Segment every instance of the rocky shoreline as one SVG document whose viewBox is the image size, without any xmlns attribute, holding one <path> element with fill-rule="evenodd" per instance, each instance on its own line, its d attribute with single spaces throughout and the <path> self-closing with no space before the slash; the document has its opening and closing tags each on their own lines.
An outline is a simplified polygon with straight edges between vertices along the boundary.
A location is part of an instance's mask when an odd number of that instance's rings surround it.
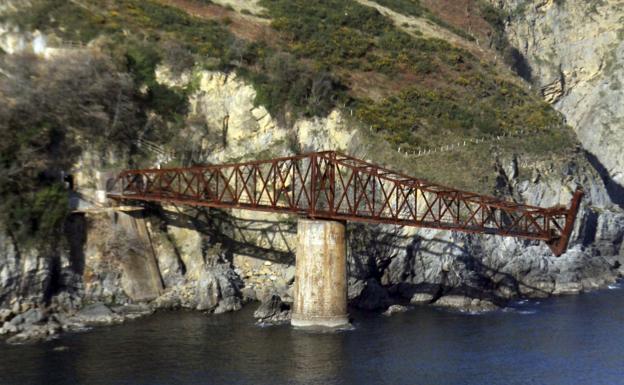
<svg viewBox="0 0 624 385">
<path fill-rule="evenodd" d="M 95 327 L 115 325 L 150 315 L 159 310 L 180 310 L 189 307 L 176 305 L 160 299 L 147 303 L 114 305 L 97 302 L 84 305 L 79 301 L 74 301 L 68 296 L 62 296 L 65 301 L 62 305 L 58 297 L 55 304 L 47 307 L 38 307 L 34 304 L 14 302 L 12 309 L 0 308 L 0 335 L 9 344 L 37 343 L 54 339 L 65 333 L 85 332 Z M 503 309 L 509 303 L 495 303 L 486 299 L 471 298 L 464 295 L 450 294 L 436 298 L 430 294 L 416 292 L 407 304 L 403 297 L 391 296 L 380 287 L 372 290 L 367 290 L 364 296 L 360 296 L 350 302 L 350 306 L 362 310 L 379 313 L 388 316 L 409 311 L 418 306 L 432 306 L 454 311 L 476 314 Z M 286 324 L 290 321 L 292 301 L 288 293 L 282 293 L 287 302 L 277 294 L 272 294 L 261 301 L 243 296 L 228 299 L 229 303 L 238 303 L 239 305 L 226 311 L 238 311 L 244 306 L 255 306 L 254 317 L 261 326 Z M 203 311 L 208 315 L 225 311 L 213 309 L 209 311 L 195 307 L 194 311 Z M 568 295 L 577 294 L 585 290 L 574 292 L 560 293 L 557 295 Z M 624 277 L 624 271 L 620 269 L 618 279 Z M 602 290 L 612 285 L 597 287 Z"/>
<path fill-rule="evenodd" d="M 53 308 L 30 308 L 24 312 L 16 314 L 13 310 L 3 309 L 0 313 L 0 321 L 4 321 L 0 329 L 0 335 L 7 336 L 6 342 L 10 344 L 18 344 L 45 341 L 56 338 L 62 333 L 71 332 L 80 332 L 88 330 L 92 327 L 117 324 L 151 314 L 155 311 L 151 306 L 144 304 L 117 306 L 109 307 L 102 303 L 93 303 L 85 306 L 79 310 L 71 311 L 59 311 Z"/>
<path fill-rule="evenodd" d="M 239 310 L 246 304 L 257 303 L 255 316 L 260 324 L 285 323 L 289 321 L 294 279 L 294 221 L 278 216 L 192 210 L 186 212 L 165 207 L 156 211 L 142 210 L 128 214 L 110 211 L 73 217 L 68 224 L 68 249 L 56 255 L 40 255 L 38 251 L 20 250 L 0 231 L 0 333 L 11 343 L 47 340 L 65 332 L 81 331 L 94 326 L 116 324 L 164 309 L 184 309 L 216 314 Z M 432 306 L 474 313 L 499 309 L 514 300 L 580 293 L 607 287 L 624 276 L 622 253 L 624 233 L 624 214 L 616 210 L 593 211 L 585 205 L 579 215 L 569 250 L 560 257 L 554 257 L 545 244 L 487 235 L 480 236 L 406 227 L 349 224 L 347 230 L 348 300 L 353 309 L 390 314 L 406 310 L 406 306 Z"/>
<path fill-rule="evenodd" d="M 134 216 L 118 213 L 92 214 L 69 227 L 78 231 L 68 233 L 69 241 L 81 240 L 80 244 L 57 256 L 43 256 L 35 252 L 18 252 L 8 237 L 0 237 L 0 332 L 9 344 L 52 339 L 62 333 L 80 331 L 100 325 L 116 324 L 161 310 L 184 309 L 214 314 L 239 310 L 244 306 L 256 306 L 255 318 L 259 324 L 281 324 L 289 322 L 294 278 L 293 232 L 291 224 L 282 218 L 226 216 L 222 212 L 203 213 L 214 221 L 209 227 L 195 220 L 192 226 L 186 225 L 190 213 L 167 214 L 143 212 Z M 351 308 L 390 315 L 417 306 L 432 306 L 472 313 L 497 310 L 514 300 L 580 293 L 607 287 L 624 276 L 621 253 L 624 217 L 621 213 L 603 212 L 596 219 L 585 207 L 574 232 L 571 248 L 560 257 L 554 257 L 545 245 L 508 238 L 469 235 L 405 227 L 348 225 L 348 299 Z"/>
</svg>

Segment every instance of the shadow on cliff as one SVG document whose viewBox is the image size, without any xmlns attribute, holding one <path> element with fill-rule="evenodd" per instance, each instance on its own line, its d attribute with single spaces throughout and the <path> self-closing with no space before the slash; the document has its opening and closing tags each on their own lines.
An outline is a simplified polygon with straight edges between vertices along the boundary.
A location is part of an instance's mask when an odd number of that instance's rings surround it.
<svg viewBox="0 0 624 385">
<path fill-rule="evenodd" d="M 79 291 L 80 281 L 84 271 L 85 265 L 85 246 L 87 237 L 86 233 L 87 221 L 84 214 L 71 214 L 67 218 L 64 224 L 65 242 L 61 242 L 45 252 L 49 263 L 48 270 L 48 277 L 43 281 L 44 285 L 41 292 L 43 303 L 49 304 L 54 296 L 62 292 L 66 292 L 71 294 Z M 63 266 L 61 255 L 63 248 L 64 250 L 67 245 L 69 266 Z M 31 285 L 23 285 L 25 289 Z M 27 295 L 24 291 L 21 295 Z"/>
<path fill-rule="evenodd" d="M 410 236 L 404 235 L 401 226 L 382 226 L 358 224 L 349 224 L 347 230 L 349 277 L 361 280 L 373 279 L 384 284 L 391 294 L 410 299 L 415 293 L 426 293 L 434 295 L 434 300 L 444 295 L 455 294 L 473 298 L 486 299 L 497 304 L 504 304 L 510 295 L 514 297 L 528 292 L 547 297 L 548 292 L 485 263 L 478 256 L 484 253 L 476 236 L 468 235 L 461 245 L 452 241 L 439 239 L 426 239 L 418 235 Z M 194 230 L 209 238 L 209 243 L 221 243 L 230 259 L 236 254 L 274 262 L 293 265 L 295 261 L 295 247 L 297 227 L 296 218 L 283 220 L 255 219 L 246 219 L 218 209 L 190 208 L 165 209 L 158 207 L 158 214 L 168 225 Z M 452 255 L 450 268 L 445 269 L 431 262 L 431 258 L 447 259 Z M 426 282 L 426 269 L 439 269 L 435 282 Z M 396 258 L 405 258 L 400 264 L 396 262 Z M 499 293 L 508 293 L 506 298 Z M 394 277 L 388 282 L 387 276 Z"/>
<path fill-rule="evenodd" d="M 524 293 L 531 293 L 536 296 L 548 296 L 550 293 L 497 267 L 487 265 L 480 256 L 485 254 L 476 235 L 467 235 L 462 246 L 452 241 L 440 239 L 426 239 L 419 235 L 409 236 L 402 235 L 399 227 L 388 231 L 372 225 L 372 229 L 356 231 L 358 235 L 368 233 L 364 242 L 367 246 L 362 246 L 358 251 L 358 245 L 361 240 L 350 240 L 350 269 L 351 275 L 361 279 L 367 279 L 366 274 L 360 274 L 373 266 L 377 269 L 367 276 L 385 283 L 391 294 L 398 295 L 404 298 L 410 298 L 418 292 L 433 295 L 432 302 L 445 295 L 455 294 L 473 298 L 486 299 L 501 306 L 511 297 L 520 297 Z M 449 263 L 446 267 L 445 258 Z"/>
<path fill-rule="evenodd" d="M 612 202 L 617 205 L 624 210 L 624 187 L 619 184 L 612 179 L 609 172 L 606 168 L 599 160 L 596 156 L 585 150 L 585 155 L 590 164 L 596 169 L 600 176 L 604 184 L 608 194 Z"/>
<path fill-rule="evenodd" d="M 236 254 L 284 264 L 295 264 L 295 254 L 294 245 L 290 244 L 288 239 L 296 236 L 296 221 L 257 219 L 252 220 L 235 216 L 223 210 L 198 208 L 189 208 L 173 210 L 166 210 L 161 208 L 158 212 L 168 225 L 194 230 L 209 238 L 211 243 L 221 243 L 225 248 L 230 259 Z"/>
<path fill-rule="evenodd" d="M 512 70 L 527 82 L 531 83 L 533 79 L 532 69 L 527 59 L 518 49 L 514 47 L 510 47 L 505 54 L 505 60 L 510 66 Z"/>
</svg>

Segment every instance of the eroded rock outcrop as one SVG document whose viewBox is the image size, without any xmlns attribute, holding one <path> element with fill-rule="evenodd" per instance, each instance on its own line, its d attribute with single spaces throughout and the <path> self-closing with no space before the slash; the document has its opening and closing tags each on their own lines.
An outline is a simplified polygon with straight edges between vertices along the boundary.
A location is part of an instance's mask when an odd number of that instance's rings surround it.
<svg viewBox="0 0 624 385">
<path fill-rule="evenodd" d="M 284 302 L 278 295 L 272 295 L 269 299 L 261 303 L 254 313 L 254 316 L 260 324 L 279 324 L 290 321 L 291 315 L 291 304 Z"/>
<path fill-rule="evenodd" d="M 82 237 L 77 234 L 67 234 L 73 240 L 83 239 L 83 244 L 49 256 L 40 256 L 37 251 L 19 251 L 6 232 L 1 233 L 4 248 L 0 248 L 0 334 L 15 335 L 8 340 L 15 343 L 52 338 L 61 331 L 79 330 L 91 326 L 114 324 L 149 314 L 155 309 L 180 307 L 215 313 L 239 310 L 242 305 L 241 290 L 243 283 L 217 245 L 208 242 L 194 229 L 177 229 L 171 232 L 180 240 L 196 240 L 177 246 L 174 236 L 167 231 L 170 227 L 159 218 L 140 213 L 105 212 L 89 214 L 80 227 L 87 233 Z M 151 221 L 155 221 L 160 227 L 154 228 Z"/>
<path fill-rule="evenodd" d="M 173 87 L 194 87 L 194 92 L 189 96 L 190 109 L 188 117 L 187 137 L 190 143 L 196 144 L 197 161 L 208 163 L 222 163 L 234 160 L 251 159 L 259 154 L 275 156 L 287 156 L 299 151 L 332 150 L 346 151 L 357 148 L 361 141 L 356 130 L 351 127 L 340 111 L 334 110 L 328 116 L 297 120 L 292 127 L 287 127 L 270 114 L 265 107 L 256 105 L 255 101 L 256 91 L 251 85 L 238 78 L 235 74 L 214 71 L 198 70 L 188 71 L 181 74 L 173 74 L 167 67 L 161 66 L 156 71 L 157 79 L 164 84 Z"/>
<path fill-rule="evenodd" d="M 524 56 L 530 65 L 532 80 L 541 91 L 545 99 L 566 116 L 569 124 L 573 127 L 584 147 L 595 156 L 595 163 L 613 182 L 611 198 L 622 204 L 622 187 L 624 183 L 624 156 L 621 150 L 624 145 L 624 106 L 619 102 L 624 96 L 624 28 L 622 22 L 622 2 L 617 0 L 593 1 L 491 0 L 494 4 L 502 6 L 512 15 L 506 29 L 510 41 Z"/>
</svg>

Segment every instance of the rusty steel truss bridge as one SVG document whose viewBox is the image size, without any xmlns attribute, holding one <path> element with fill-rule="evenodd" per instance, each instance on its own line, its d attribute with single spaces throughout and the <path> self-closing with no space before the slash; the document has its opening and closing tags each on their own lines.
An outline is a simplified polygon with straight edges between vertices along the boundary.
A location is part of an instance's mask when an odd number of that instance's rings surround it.
<svg viewBox="0 0 624 385">
<path fill-rule="evenodd" d="M 311 218 L 392 224 L 483 234 L 490 234 L 545 241 L 554 254 L 559 256 L 566 250 L 583 193 L 580 189 L 575 192 L 569 208 L 561 206 L 546 208 L 516 203 L 492 197 L 450 188 L 405 175 L 334 151 L 326 151 L 273 159 L 238 163 L 180 168 L 127 170 L 120 173 L 106 196 L 115 200 L 155 202 L 221 208 L 233 208 L 295 214 Z"/>
</svg>

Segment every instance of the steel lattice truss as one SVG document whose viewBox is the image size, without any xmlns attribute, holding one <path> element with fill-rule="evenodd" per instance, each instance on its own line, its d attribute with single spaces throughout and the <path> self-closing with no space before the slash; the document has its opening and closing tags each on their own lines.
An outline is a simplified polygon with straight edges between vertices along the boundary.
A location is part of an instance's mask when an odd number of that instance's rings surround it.
<svg viewBox="0 0 624 385">
<path fill-rule="evenodd" d="M 123 171 L 108 196 L 114 199 L 146 201 L 226 208 L 236 208 L 296 214 L 314 218 L 394 224 L 516 237 L 546 241 L 555 255 L 559 255 L 565 251 L 583 193 L 580 189 L 575 193 L 569 209 L 564 207 L 544 208 L 505 201 L 496 198 L 448 188 L 404 175 L 352 157 L 329 151 L 261 161 L 183 168 L 132 170 Z"/>
</svg>

